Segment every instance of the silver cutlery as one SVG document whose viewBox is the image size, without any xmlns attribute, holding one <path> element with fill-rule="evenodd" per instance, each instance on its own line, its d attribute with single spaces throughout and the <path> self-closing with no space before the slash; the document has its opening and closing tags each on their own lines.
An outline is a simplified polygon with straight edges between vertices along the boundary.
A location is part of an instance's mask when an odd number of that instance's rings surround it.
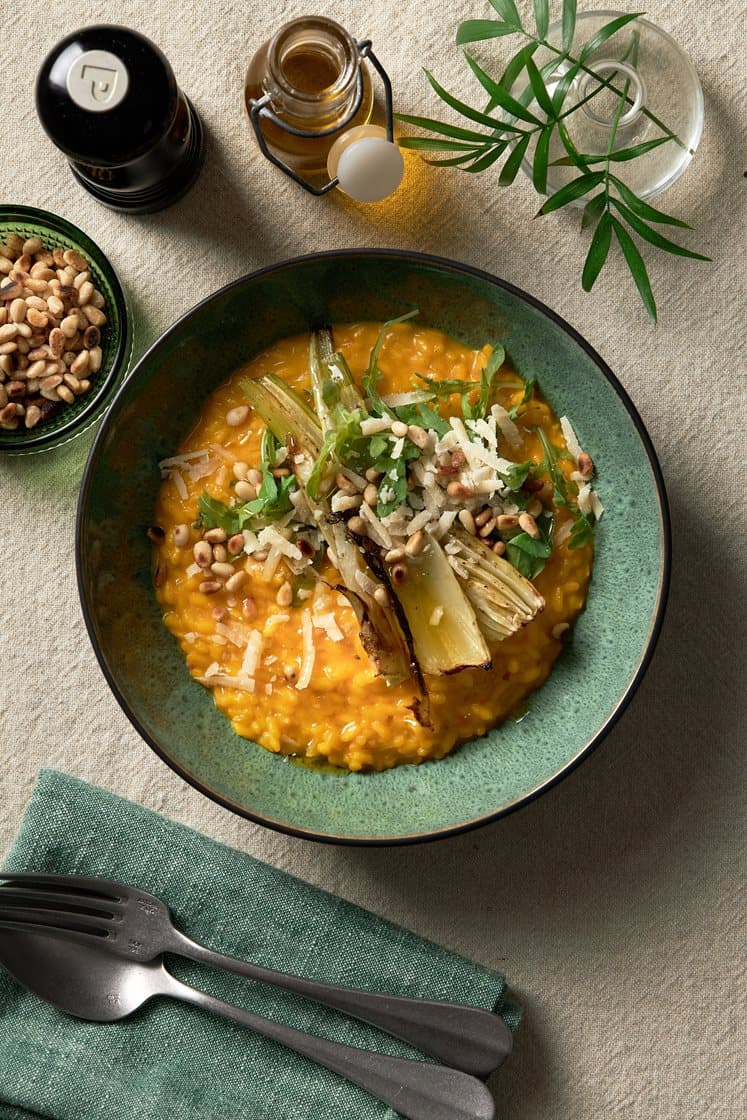
<svg viewBox="0 0 747 1120">
<path fill-rule="evenodd" d="M 494 1120 L 495 1112 L 493 1098 L 484 1083 L 471 1075 L 443 1066 L 399 1058 L 342 1045 L 263 1018 L 182 983 L 167 971 L 160 956 L 146 963 L 121 958 L 97 947 L 63 939 L 50 932 L 5 929 L 0 929 L 0 963 L 23 987 L 71 1015 L 98 1022 L 111 1022 L 126 1018 L 154 996 L 165 996 L 184 1001 L 248 1027 L 347 1078 L 387 1104 L 409 1120 Z"/>
<path fill-rule="evenodd" d="M 512 1050 L 512 1034 L 500 1017 L 483 1009 L 461 1004 L 403 997 L 353 989 L 289 975 L 218 953 L 191 940 L 173 925 L 168 907 L 160 898 L 109 879 L 48 874 L 0 872 L 0 879 L 10 884 L 0 886 L 0 926 L 8 923 L 32 931 L 43 925 L 67 938 L 134 961 L 147 962 L 164 953 L 173 953 L 279 987 L 356 1017 L 395 1036 L 456 1069 L 484 1078 L 498 1068 Z"/>
</svg>

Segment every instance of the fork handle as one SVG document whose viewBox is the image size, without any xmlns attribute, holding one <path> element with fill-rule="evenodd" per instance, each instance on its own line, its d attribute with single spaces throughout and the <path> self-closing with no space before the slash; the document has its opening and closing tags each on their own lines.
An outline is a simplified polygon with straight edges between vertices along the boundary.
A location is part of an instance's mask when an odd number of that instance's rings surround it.
<svg viewBox="0 0 747 1120">
<path fill-rule="evenodd" d="M 495 1013 L 468 1005 L 403 997 L 349 988 L 282 973 L 221 954 L 198 944 L 176 930 L 174 942 L 167 950 L 286 990 L 313 1000 L 362 1020 L 389 1033 L 423 1052 L 465 1072 L 484 1077 L 498 1068 L 512 1050 L 512 1035 L 503 1020 Z"/>
<path fill-rule="evenodd" d="M 483 1082 L 458 1070 L 354 1048 L 303 1032 L 244 1010 L 184 984 L 166 971 L 162 993 L 184 1001 L 239 1023 L 289 1048 L 351 1081 L 389 1105 L 408 1120 L 495 1120 L 495 1107 L 492 1096 Z"/>
</svg>

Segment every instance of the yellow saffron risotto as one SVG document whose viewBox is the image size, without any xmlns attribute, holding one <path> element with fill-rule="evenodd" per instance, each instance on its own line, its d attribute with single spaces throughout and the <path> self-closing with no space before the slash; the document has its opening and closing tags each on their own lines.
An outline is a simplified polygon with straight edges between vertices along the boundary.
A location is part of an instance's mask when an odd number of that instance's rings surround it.
<svg viewBox="0 0 747 1120">
<path fill-rule="evenodd" d="M 315 586 L 310 583 L 286 605 L 280 590 L 290 577 L 282 560 L 270 575 L 263 560 L 242 556 L 233 566 L 248 573 L 239 590 L 200 591 L 206 573 L 197 570 L 192 548 L 202 535 L 194 526 L 202 493 L 230 504 L 235 492 L 234 462 L 259 465 L 264 424 L 253 411 L 237 424 L 246 403 L 239 381 L 273 371 L 299 392 L 308 389 L 308 335 L 280 341 L 241 369 L 211 395 L 177 453 L 192 469 L 172 470 L 160 489 L 155 520 L 166 535 L 158 541 L 156 591 L 166 625 L 182 647 L 191 674 L 211 687 L 215 703 L 230 720 L 237 734 L 275 753 L 292 755 L 361 772 L 442 758 L 458 744 L 478 736 L 520 710 L 527 696 L 547 678 L 569 625 L 583 608 L 592 569 L 593 543 L 569 550 L 567 529 L 574 515 L 565 508 L 555 509 L 555 545 L 543 571 L 532 581 L 547 603 L 544 610 L 527 625 L 500 643 L 491 643 L 492 667 L 427 678 L 432 727 L 421 726 L 413 715 L 414 686 L 409 682 L 390 687 L 376 673 L 360 642 L 357 618 L 345 597 L 334 587 L 340 581 L 326 559 Z M 384 378 L 377 387 L 381 395 L 411 391 L 413 372 L 437 379 L 479 379 L 491 348 L 473 351 L 435 329 L 402 323 L 388 331 L 378 362 Z M 544 452 L 535 430 L 539 426 L 556 449 L 567 447 L 559 419 L 536 392 L 517 421 L 522 443 L 506 453 L 512 460 L 542 462 Z M 381 325 L 365 323 L 335 327 L 334 340 L 358 381 L 366 368 Z M 248 641 L 257 653 L 251 671 L 253 692 L 210 682 L 246 673 Z M 522 400 L 522 389 L 501 390 L 500 401 L 506 409 Z M 442 414 L 457 413 L 460 401 L 455 395 L 442 405 Z M 574 468 L 571 457 L 558 459 L 559 468 L 569 477 Z M 301 675 L 313 647 L 313 666 L 308 684 Z"/>
</svg>

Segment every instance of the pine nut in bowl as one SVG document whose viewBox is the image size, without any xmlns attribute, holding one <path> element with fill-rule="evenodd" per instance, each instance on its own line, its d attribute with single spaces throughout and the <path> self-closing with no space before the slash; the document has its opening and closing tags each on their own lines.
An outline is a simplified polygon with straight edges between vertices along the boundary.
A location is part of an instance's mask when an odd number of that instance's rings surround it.
<svg viewBox="0 0 747 1120">
<path fill-rule="evenodd" d="M 413 253 L 350 249 L 275 265 L 229 285 L 193 309 L 159 339 L 123 384 L 93 444 L 81 489 L 76 538 L 79 589 L 87 625 L 103 671 L 127 716 L 157 754 L 200 791 L 236 813 L 304 838 L 362 844 L 398 844 L 436 838 L 492 821 L 549 789 L 588 755 L 620 716 L 650 660 L 662 619 L 668 583 L 669 533 L 666 497 L 652 445 L 626 393 L 590 346 L 546 307 L 502 281 L 461 264 Z M 316 339 L 320 367 L 334 365 L 350 412 L 361 391 L 369 403 L 378 384 L 387 415 L 354 405 L 356 472 L 345 457 L 349 443 L 337 442 L 331 462 L 307 450 L 324 439 L 316 408 L 331 406 L 314 372 Z M 496 596 L 479 602 L 488 579 L 508 567 L 503 587 L 521 588 L 528 616 L 503 640 L 487 634 L 487 601 L 494 627 L 507 621 Z M 606 509 L 593 536 L 574 541 L 565 471 L 588 498 L 594 468 Z M 401 645 L 378 642 L 395 614 L 410 624 L 411 676 L 402 675 Z M 488 418 L 480 401 L 497 382 L 531 417 L 495 402 Z M 530 593 L 517 579 L 517 550 L 548 559 L 544 568 L 529 564 Z M 497 499 L 478 459 L 511 482 L 514 498 Z M 438 412 L 471 367 L 465 410 Z M 282 528 L 245 527 L 244 515 L 265 517 L 272 502 L 282 511 Z M 428 390 L 408 391 L 402 379 L 420 359 Z M 305 468 L 321 462 L 326 497 L 320 506 Z M 362 383 L 379 337 L 382 378 Z M 351 573 L 361 614 L 340 594 Z M 497 439 L 497 419 L 519 446 L 513 454 Z M 522 719 L 507 718 L 520 695 L 529 699 Z M 328 536 L 334 536 L 337 577 L 329 572 Z M 526 377 L 541 386 L 527 395 Z M 302 396 L 309 375 L 315 392 Z"/>
<path fill-rule="evenodd" d="M 32 207 L 0 205 L 0 454 L 29 454 L 65 444 L 95 423 L 105 410 L 126 370 L 132 343 L 131 320 L 124 292 L 114 269 L 97 245 L 82 231 L 59 216 Z"/>
</svg>

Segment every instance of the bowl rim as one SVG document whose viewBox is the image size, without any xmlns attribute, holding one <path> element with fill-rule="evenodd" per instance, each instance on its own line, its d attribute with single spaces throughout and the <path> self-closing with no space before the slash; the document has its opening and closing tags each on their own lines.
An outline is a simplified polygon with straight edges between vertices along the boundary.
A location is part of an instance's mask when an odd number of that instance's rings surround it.
<svg viewBox="0 0 747 1120">
<path fill-rule="evenodd" d="M 118 273 L 109 257 L 92 237 L 74 223 L 52 211 L 33 206 L 11 203 L 0 203 L 0 221 L 7 222 L 9 215 L 19 215 L 21 219 L 60 233 L 84 249 L 90 244 L 100 259 L 95 262 L 107 276 L 121 320 L 121 326 L 110 368 L 95 391 L 89 397 L 81 411 L 53 431 L 30 429 L 14 442 L 0 444 L 0 455 L 22 455 L 58 448 L 85 431 L 97 420 L 100 412 L 114 399 L 113 395 L 126 371 L 132 348 L 132 318 L 126 293 Z"/>
<path fill-rule="evenodd" d="M 264 266 L 229 282 L 195 304 L 164 330 L 136 362 L 127 383 L 176 330 L 196 316 L 207 303 L 248 282 L 300 264 L 346 258 L 374 258 L 416 261 L 456 273 L 460 273 L 502 289 L 528 303 L 558 326 L 590 357 L 620 399 L 641 440 L 655 483 L 661 535 L 661 560 L 655 604 L 644 648 L 624 692 L 596 730 L 572 757 L 538 785 L 504 805 L 469 820 L 430 831 L 394 836 L 340 836 L 291 825 L 246 808 L 211 788 L 169 756 L 132 711 L 108 667 L 97 638 L 92 609 L 82 571 L 83 529 L 95 463 L 120 395 L 126 391 L 126 383 L 120 385 L 90 447 L 81 482 L 77 509 L 75 533 L 76 582 L 85 623 L 98 663 L 119 706 L 146 744 L 184 781 L 222 807 L 250 821 L 290 836 L 325 843 L 363 847 L 388 847 L 430 842 L 461 834 L 501 819 L 534 801 L 568 776 L 601 744 L 627 708 L 650 663 L 661 632 L 670 586 L 672 540 L 669 505 L 662 470 L 649 433 L 625 388 L 596 350 L 560 315 L 522 289 L 482 269 L 451 259 L 414 250 L 362 247 L 303 254 Z"/>
</svg>

